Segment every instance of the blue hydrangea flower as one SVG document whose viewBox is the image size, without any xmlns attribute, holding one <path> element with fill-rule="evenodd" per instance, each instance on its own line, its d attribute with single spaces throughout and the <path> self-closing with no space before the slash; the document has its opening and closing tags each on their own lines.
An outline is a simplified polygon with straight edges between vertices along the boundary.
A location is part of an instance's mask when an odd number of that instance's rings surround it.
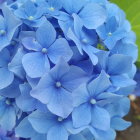
<svg viewBox="0 0 140 140">
<path fill-rule="evenodd" d="M 106 91 L 111 85 L 110 80 L 109 82 L 109 78 L 102 70 L 102 73 L 94 80 L 89 83 L 87 84 L 89 85 L 84 84 L 77 89 L 73 92 L 73 97 L 74 107 L 76 107 L 72 113 L 72 115 L 73 123 L 76 128 L 87 125 L 91 123 L 91 126 L 98 129 L 103 130 L 108 130 L 110 127 L 110 116 L 108 112 L 103 108 L 105 106 L 103 105 L 109 104 L 120 98 L 122 98 L 121 97 L 112 93 Z M 99 88 L 96 88 L 97 87 Z"/>
<path fill-rule="evenodd" d="M 67 61 L 71 58 L 72 54 L 72 52 L 69 46 L 67 41 L 64 38 L 56 39 L 56 32 L 52 24 L 47 21 L 45 21 L 47 22 L 40 27 L 39 27 L 36 33 L 36 41 L 35 39 L 30 37 L 28 38 L 23 39 L 22 43 L 23 43 L 26 48 L 27 49 L 32 51 L 34 52 L 27 53 L 23 58 L 23 66 L 29 77 L 34 78 L 40 77 L 46 72 L 50 70 L 50 64 L 49 59 L 52 63 L 56 64 L 61 56 Z"/>
<path fill-rule="evenodd" d="M 38 27 L 46 21 L 46 19 L 43 15 L 44 13 L 44 9 L 40 6 L 36 6 L 35 3 L 29 0 L 27 1 L 21 5 L 18 9 L 15 10 L 14 14 L 18 17 L 23 20 L 24 23 L 30 26 L 34 27 Z"/>
<path fill-rule="evenodd" d="M 39 83 L 36 88 L 34 88 L 31 92 L 31 96 L 32 96 L 41 101 L 42 103 L 47 104 L 48 109 L 55 114 L 62 117 L 66 117 L 71 113 L 73 109 L 72 102 L 72 96 L 71 92 L 75 89 L 82 83 L 86 81 L 87 81 L 88 77 L 87 77 L 85 72 L 83 71 L 78 67 L 74 66 L 69 66 L 62 58 L 57 65 L 53 68 L 51 69 L 49 73 L 45 74 L 41 79 Z M 57 109 L 56 107 L 57 105 Z"/>
<path fill-rule="evenodd" d="M 120 26 L 119 23 L 116 18 L 117 17 L 112 17 L 103 25 L 102 25 L 96 30 L 99 36 L 109 50 L 110 50 L 114 47 L 117 42 L 118 41 L 122 39 L 127 34 L 127 30 L 123 27 L 128 25 L 125 25 L 128 23 L 124 23 L 124 25 L 121 24 Z"/>
<path fill-rule="evenodd" d="M 84 127 L 76 129 L 73 127 L 71 117 L 65 118 L 60 117 L 50 113 L 51 112 L 44 112 L 44 113 L 37 111 L 33 112 L 33 113 L 29 115 L 28 119 L 32 126 L 37 132 L 47 134 L 47 140 L 68 140 L 69 133 L 74 133 L 72 134 L 78 133 L 84 129 L 86 128 Z"/>
<path fill-rule="evenodd" d="M 0 51 L 5 47 L 9 45 L 10 44 L 14 34 L 17 28 L 21 25 L 21 21 L 15 17 L 8 7 L 4 5 L 2 8 L 3 16 L 0 14 Z"/>
<path fill-rule="evenodd" d="M 97 67 L 95 67 L 94 71 L 97 75 L 98 72 L 99 74 L 102 69 L 106 71 L 106 72 L 109 76 L 111 81 L 115 87 L 119 88 L 121 87 L 125 87 L 129 86 L 134 85 L 136 84 L 134 80 L 130 79 L 128 75 L 126 74 L 129 73 L 131 71 L 133 62 L 132 61 L 132 57 L 120 54 L 115 54 L 111 56 L 109 56 L 109 53 L 105 52 L 101 52 L 99 53 L 98 54 L 98 59 L 99 63 L 98 63 Z"/>
</svg>

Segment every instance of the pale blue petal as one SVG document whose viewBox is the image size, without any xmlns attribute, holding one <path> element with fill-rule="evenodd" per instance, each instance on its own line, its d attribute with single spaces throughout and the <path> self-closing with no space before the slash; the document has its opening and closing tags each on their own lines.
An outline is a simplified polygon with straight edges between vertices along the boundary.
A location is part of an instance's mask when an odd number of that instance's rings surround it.
<svg viewBox="0 0 140 140">
<path fill-rule="evenodd" d="M 52 24 L 48 21 L 46 21 L 42 26 L 38 28 L 36 34 L 37 40 L 42 46 L 43 47 L 47 48 L 50 47 L 50 44 L 51 46 L 54 41 L 55 41 L 56 37 L 56 32 Z"/>
<path fill-rule="evenodd" d="M 56 116 L 50 113 L 51 112 L 48 112 L 44 113 L 46 112 L 41 112 L 37 110 L 38 111 L 35 111 L 28 116 L 28 119 L 34 129 L 39 133 L 48 133 L 48 132 L 51 128 L 52 127 L 57 124 L 57 118 L 54 117 Z"/>
<path fill-rule="evenodd" d="M 108 112 L 106 110 L 95 105 L 91 110 L 92 118 L 92 120 L 91 125 L 95 128 L 102 130 L 108 130 L 110 127 L 110 116 Z"/>
<path fill-rule="evenodd" d="M 47 140 L 68 140 L 68 133 L 64 127 L 62 126 L 61 126 L 57 125 L 59 126 L 55 126 L 49 129 L 51 130 L 48 131 Z"/>
<path fill-rule="evenodd" d="M 69 91 L 73 91 L 74 90 L 82 84 L 86 82 L 88 79 L 89 81 L 89 78 L 87 74 L 87 72 L 86 74 L 83 70 L 76 66 L 70 66 L 70 69 L 68 73 L 63 76 L 61 80 L 63 87 Z"/>
<path fill-rule="evenodd" d="M 33 129 L 29 121 L 28 122 L 28 117 L 27 117 L 23 119 L 20 123 L 15 129 L 15 132 L 17 136 L 25 138 L 30 138 L 36 134 L 35 130 Z"/>
<path fill-rule="evenodd" d="M 109 78 L 105 72 L 103 70 L 100 75 L 95 79 L 91 81 L 88 85 L 88 90 L 91 95 L 92 96 L 96 96 L 108 89 L 111 84 Z"/>
<path fill-rule="evenodd" d="M 35 110 L 37 105 L 38 101 L 32 97 L 30 95 L 31 88 L 29 84 L 25 83 L 26 84 L 22 84 L 18 87 L 20 87 L 21 95 L 20 96 L 16 98 L 16 103 L 17 105 L 22 111 L 27 112 Z"/>
<path fill-rule="evenodd" d="M 63 58 L 66 62 L 69 61 L 72 56 L 73 52 L 72 54 L 72 50 L 71 50 L 69 45 L 67 41 L 65 40 L 67 39 L 62 38 L 58 39 L 52 44 L 48 50 L 48 56 L 53 63 L 56 64 L 57 64 L 57 63 L 62 56 Z"/>
<path fill-rule="evenodd" d="M 11 106 L 7 106 L 2 114 L 0 114 L 0 124 L 3 129 L 9 131 L 11 131 L 14 127 L 16 123 L 16 113 L 15 109 Z"/>
<path fill-rule="evenodd" d="M 11 72 L 6 68 L 0 68 L 0 89 L 2 89 L 8 86 L 13 82 L 14 78 L 14 76 L 12 72 Z"/>
<path fill-rule="evenodd" d="M 112 55 L 110 58 L 109 56 L 108 65 L 108 73 L 113 75 L 126 73 L 130 71 L 132 68 L 132 57 L 120 54 L 116 54 Z"/>
<path fill-rule="evenodd" d="M 80 127 L 89 125 L 91 121 L 91 107 L 88 103 L 84 103 L 86 104 L 83 104 L 77 107 L 73 110 L 72 115 L 73 124 L 75 128 L 79 128 Z"/>
<path fill-rule="evenodd" d="M 22 62 L 24 68 L 26 72 L 29 77 L 34 78 L 41 77 L 47 70 L 45 67 L 45 60 L 46 62 L 45 57 L 45 55 L 41 54 L 43 53 L 37 52 L 32 52 L 34 53 L 29 53 L 25 55 L 24 56 Z M 49 63 L 48 64 L 49 66 Z"/>
<path fill-rule="evenodd" d="M 89 94 L 88 93 L 86 84 L 83 84 L 78 87 L 80 88 L 78 88 L 72 92 L 73 102 L 74 107 L 76 107 L 82 104 L 82 103 L 86 103 L 89 99 Z"/>
<path fill-rule="evenodd" d="M 111 127 L 116 130 L 118 131 L 122 131 L 126 129 L 131 126 L 131 122 L 126 121 L 119 117 L 115 117 L 111 119 Z"/>
<path fill-rule="evenodd" d="M 61 118 L 65 118 L 69 116 L 73 109 L 72 101 L 72 97 L 71 93 L 62 88 L 58 89 L 57 89 L 55 94 L 53 94 L 53 98 L 52 96 L 48 104 L 47 105 L 48 109 L 53 113 L 57 115 L 63 117 Z"/>
<path fill-rule="evenodd" d="M 31 37 L 27 37 L 23 39 L 22 38 L 22 43 L 26 49 L 36 51 L 41 51 L 42 46 L 34 39 L 36 38 Z"/>
<path fill-rule="evenodd" d="M 81 11 L 79 14 L 80 17 L 83 22 L 85 27 L 89 29 L 95 29 L 104 23 L 106 19 L 106 12 L 104 8 L 97 4 L 93 3 L 88 3 Z"/>
</svg>

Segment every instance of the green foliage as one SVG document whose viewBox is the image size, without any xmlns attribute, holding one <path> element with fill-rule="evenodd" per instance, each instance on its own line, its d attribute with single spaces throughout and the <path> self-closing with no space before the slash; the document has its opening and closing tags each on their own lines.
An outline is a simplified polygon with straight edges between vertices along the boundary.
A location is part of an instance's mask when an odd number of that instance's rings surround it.
<svg viewBox="0 0 140 140">
<path fill-rule="evenodd" d="M 140 65 L 140 0 L 111 0 L 112 2 L 117 4 L 119 7 L 125 11 L 127 18 L 131 23 L 132 27 L 132 30 L 135 31 L 135 32 L 137 36 L 137 44 L 139 48 L 139 56 L 137 64 L 139 63 Z"/>
</svg>

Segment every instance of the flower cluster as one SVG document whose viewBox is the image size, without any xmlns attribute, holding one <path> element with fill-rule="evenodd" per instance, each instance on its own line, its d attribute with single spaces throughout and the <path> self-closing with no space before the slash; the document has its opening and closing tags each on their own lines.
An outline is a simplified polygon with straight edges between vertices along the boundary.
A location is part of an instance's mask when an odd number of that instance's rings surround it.
<svg viewBox="0 0 140 140">
<path fill-rule="evenodd" d="M 1 136 L 9 140 L 6 135 L 9 131 L 18 138 L 34 140 L 114 140 L 116 136 L 116 130 L 121 131 L 129 127 L 132 124 L 122 119 L 129 112 L 130 102 L 127 96 L 132 93 L 136 83 L 133 79 L 136 71 L 135 62 L 137 58 L 137 47 L 135 43 L 136 38 L 129 23 L 126 19 L 124 12 L 116 5 L 106 0 L 10 0 L 0 2 L 0 127 L 6 132 Z"/>
</svg>

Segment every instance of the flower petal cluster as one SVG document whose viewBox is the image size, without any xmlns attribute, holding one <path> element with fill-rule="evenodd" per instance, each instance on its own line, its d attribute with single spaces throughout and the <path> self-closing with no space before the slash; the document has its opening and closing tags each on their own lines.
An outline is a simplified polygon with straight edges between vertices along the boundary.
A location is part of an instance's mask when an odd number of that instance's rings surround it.
<svg viewBox="0 0 140 140">
<path fill-rule="evenodd" d="M 137 58 L 137 47 L 135 43 L 136 37 L 129 23 L 126 19 L 125 14 L 118 6 L 106 0 L 10 0 L 4 1 L 0 2 L 0 128 L 0 139 L 11 140 L 21 140 L 19 139 L 31 140 L 115 140 L 116 136 L 116 131 L 122 131 L 128 128 L 132 124 L 122 119 L 128 114 L 130 106 L 128 95 L 133 92 L 136 84 L 134 78 L 136 71 L 135 63 Z"/>
</svg>

